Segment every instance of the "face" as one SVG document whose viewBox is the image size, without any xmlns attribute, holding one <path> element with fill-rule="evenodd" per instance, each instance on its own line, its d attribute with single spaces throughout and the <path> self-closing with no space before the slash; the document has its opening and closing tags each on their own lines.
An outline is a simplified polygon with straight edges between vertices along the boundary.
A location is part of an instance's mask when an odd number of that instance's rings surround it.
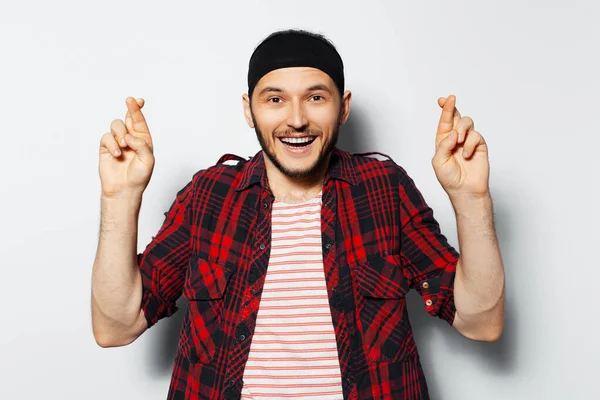
<svg viewBox="0 0 600 400">
<path fill-rule="evenodd" d="M 255 129 L 258 140 L 264 153 L 274 166 L 285 175 L 291 178 L 302 178 L 314 175 L 325 166 L 333 149 L 336 144 L 340 125 L 346 122 L 349 113 L 350 99 L 350 91 L 340 95 L 332 79 L 326 74 L 318 69 L 305 67 L 275 69 L 262 77 L 256 86 L 251 100 L 244 94 L 244 110 L 249 126 Z"/>
</svg>

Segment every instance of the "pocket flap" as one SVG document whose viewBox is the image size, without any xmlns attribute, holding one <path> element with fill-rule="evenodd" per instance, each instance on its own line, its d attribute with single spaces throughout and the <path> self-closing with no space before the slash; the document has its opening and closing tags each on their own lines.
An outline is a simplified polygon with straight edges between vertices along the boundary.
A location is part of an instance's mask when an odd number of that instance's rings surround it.
<svg viewBox="0 0 600 400">
<path fill-rule="evenodd" d="M 367 297 L 386 299 L 402 299 L 410 289 L 408 284 L 402 273 L 402 266 L 393 259 L 393 256 L 384 257 L 377 255 L 375 256 L 369 256 L 366 263 L 360 264 L 357 269 L 357 277 L 360 292 Z"/>
<path fill-rule="evenodd" d="M 192 257 L 189 264 L 183 289 L 183 295 L 189 300 L 208 300 L 221 299 L 225 292 L 229 278 L 231 277 L 233 270 L 231 267 L 218 264 L 196 257 Z"/>
</svg>

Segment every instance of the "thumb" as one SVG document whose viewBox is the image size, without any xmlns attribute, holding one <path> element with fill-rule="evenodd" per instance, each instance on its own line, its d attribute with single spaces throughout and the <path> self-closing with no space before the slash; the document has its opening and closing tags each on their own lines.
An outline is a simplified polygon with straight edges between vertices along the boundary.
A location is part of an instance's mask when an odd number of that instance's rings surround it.
<svg viewBox="0 0 600 400">
<path fill-rule="evenodd" d="M 436 158 L 442 163 L 448 160 L 452 156 L 454 148 L 456 147 L 458 135 L 456 130 L 454 128 L 444 139 L 439 142 L 438 147 L 436 154 Z"/>
<path fill-rule="evenodd" d="M 149 155 L 151 155 L 151 151 L 148 145 L 145 140 L 136 137 L 130 134 L 126 134 L 125 139 L 128 146 L 132 149 L 143 159 Z"/>
</svg>

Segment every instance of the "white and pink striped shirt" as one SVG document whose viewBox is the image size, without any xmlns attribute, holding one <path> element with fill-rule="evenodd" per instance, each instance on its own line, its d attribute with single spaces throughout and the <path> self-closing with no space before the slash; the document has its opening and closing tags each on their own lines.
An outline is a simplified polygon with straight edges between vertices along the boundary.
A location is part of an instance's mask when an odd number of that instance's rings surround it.
<svg viewBox="0 0 600 400">
<path fill-rule="evenodd" d="M 321 229 L 321 193 L 314 198 L 301 204 L 291 204 L 275 201 L 272 208 L 272 242 L 270 258 L 248 360 L 244 371 L 242 400 L 300 399 L 338 400 L 343 398 L 340 367 L 335 337 L 327 295 L 322 256 Z"/>
</svg>

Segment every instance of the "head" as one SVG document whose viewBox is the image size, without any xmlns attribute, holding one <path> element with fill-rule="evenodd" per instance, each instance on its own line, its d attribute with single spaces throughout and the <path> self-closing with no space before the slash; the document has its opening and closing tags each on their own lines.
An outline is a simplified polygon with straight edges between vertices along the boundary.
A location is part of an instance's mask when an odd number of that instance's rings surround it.
<svg viewBox="0 0 600 400">
<path fill-rule="evenodd" d="M 256 49 L 251 59 L 248 78 L 249 90 L 243 97 L 245 117 L 250 127 L 255 129 L 258 140 L 267 159 L 282 173 L 291 178 L 306 178 L 323 171 L 337 142 L 340 126 L 346 122 L 350 111 L 351 93 L 344 90 L 343 65 L 338 53 L 330 42 L 323 36 L 304 31 L 290 30 L 274 33 L 265 39 Z"/>
</svg>

